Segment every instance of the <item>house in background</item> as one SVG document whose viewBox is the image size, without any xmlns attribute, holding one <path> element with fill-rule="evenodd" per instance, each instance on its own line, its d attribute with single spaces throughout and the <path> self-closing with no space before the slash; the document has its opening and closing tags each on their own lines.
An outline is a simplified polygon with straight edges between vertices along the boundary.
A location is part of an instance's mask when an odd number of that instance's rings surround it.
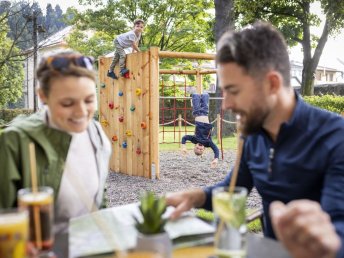
<svg viewBox="0 0 344 258">
<path fill-rule="evenodd" d="M 37 66 L 39 63 L 41 57 L 51 53 L 58 52 L 62 50 L 66 50 L 69 49 L 67 44 L 65 40 L 67 36 L 71 33 L 73 28 L 71 25 L 67 27 L 38 43 L 37 60 Z M 34 61 L 34 54 L 33 48 L 26 50 L 25 53 L 26 57 L 24 63 L 24 75 L 23 96 L 24 108 L 33 109 L 34 105 L 33 101 L 34 87 L 34 69 L 33 65 Z"/>
<path fill-rule="evenodd" d="M 343 69 L 341 70 L 336 69 L 338 68 L 327 67 L 329 66 L 323 66 L 319 65 L 316 70 L 315 74 L 315 78 L 314 85 L 328 84 L 344 82 L 344 64 L 342 64 Z M 302 76 L 302 72 L 303 66 L 302 62 L 301 62 L 293 60 L 290 61 L 291 71 L 291 84 L 293 87 L 297 87 L 301 86 Z M 337 64 L 332 64 L 335 65 Z"/>
</svg>

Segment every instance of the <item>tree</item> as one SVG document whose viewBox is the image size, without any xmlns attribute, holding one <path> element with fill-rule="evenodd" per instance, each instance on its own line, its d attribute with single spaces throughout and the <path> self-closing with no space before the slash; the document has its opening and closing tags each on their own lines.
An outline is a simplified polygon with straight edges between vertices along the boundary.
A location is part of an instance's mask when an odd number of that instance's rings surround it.
<svg viewBox="0 0 344 258">
<path fill-rule="evenodd" d="M 7 37 L 8 29 L 7 21 L 3 13 L 0 17 L 0 24 L 1 28 L 0 33 L 0 53 L 2 53 L 0 56 L 0 108 L 6 107 L 8 103 L 17 101 L 21 97 L 23 84 L 22 85 L 24 75 L 23 72 L 23 68 L 20 60 L 16 60 L 14 57 L 19 55 L 19 49 L 14 46 L 13 41 Z"/>
<path fill-rule="evenodd" d="M 269 21 L 277 27 L 284 35 L 289 45 L 292 46 L 300 43 L 303 50 L 303 67 L 301 91 L 302 95 L 313 95 L 314 89 L 314 75 L 320 59 L 323 50 L 329 36 L 337 33 L 339 29 L 344 26 L 344 1 L 340 0 L 320 0 L 321 9 L 325 17 L 325 20 L 320 37 L 311 34 L 311 26 L 319 27 L 321 23 L 321 18 L 316 14 L 311 12 L 311 6 L 316 0 L 253 0 L 249 1 L 241 0 L 235 1 L 235 8 L 238 15 L 238 23 L 242 26 L 251 23 L 257 19 Z"/>
<path fill-rule="evenodd" d="M 159 46 L 160 50 L 183 51 L 205 52 L 206 49 L 212 48 L 211 35 L 211 21 L 213 17 L 210 11 L 214 3 L 210 0 L 188 0 L 184 1 L 164 0 L 143 0 L 139 1 L 131 0 L 111 0 L 105 5 L 99 8 L 95 11 L 90 9 L 84 12 L 80 13 L 75 9 L 71 8 L 67 11 L 67 15 L 74 18 L 70 22 L 70 24 L 76 24 L 77 28 L 81 30 L 91 29 L 105 33 L 112 39 L 117 35 L 131 29 L 135 19 L 140 18 L 146 21 L 143 43 L 144 47 L 155 46 Z M 87 0 L 87 4 L 100 2 L 97 0 Z"/>
</svg>

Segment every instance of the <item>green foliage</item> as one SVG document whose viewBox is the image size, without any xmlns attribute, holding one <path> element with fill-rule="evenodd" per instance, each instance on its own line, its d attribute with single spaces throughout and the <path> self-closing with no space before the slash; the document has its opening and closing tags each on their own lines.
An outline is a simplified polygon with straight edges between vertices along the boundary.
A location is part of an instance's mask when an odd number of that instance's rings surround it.
<svg viewBox="0 0 344 258">
<path fill-rule="evenodd" d="M 15 102 L 21 97 L 24 77 L 24 72 L 21 61 L 14 58 L 15 56 L 19 55 L 19 49 L 15 47 L 13 41 L 7 37 L 8 28 L 7 23 L 7 19 L 0 15 L 0 24 L 1 28 L 0 33 L 0 71 L 0 108 L 4 108 L 7 104 L 11 102 Z"/>
<path fill-rule="evenodd" d="M 33 113 L 33 110 L 29 109 L 0 109 L 0 124 L 6 124 L 13 120 L 15 118 L 20 115 L 29 115 Z"/>
<path fill-rule="evenodd" d="M 78 30 L 92 30 L 104 33 L 104 40 L 110 44 L 115 36 L 121 33 L 131 30 L 133 26 L 133 21 L 138 18 L 142 18 L 146 22 L 141 44 L 142 49 L 146 49 L 151 46 L 159 46 L 160 50 L 201 52 L 205 52 L 208 49 L 213 49 L 212 34 L 211 20 L 215 17 L 211 11 L 214 6 L 213 0 L 188 0 L 184 1 L 164 0 L 143 0 L 139 1 L 131 0 L 112 0 L 104 4 L 97 0 L 81 1 L 85 4 L 97 4 L 98 10 L 89 9 L 83 12 L 80 12 L 74 8 L 69 8 L 65 17 L 72 17 L 69 23 L 77 26 Z M 104 49 L 103 54 L 107 53 L 108 49 Z"/>
<path fill-rule="evenodd" d="M 344 113 L 344 96 L 328 95 L 324 95 L 322 96 L 305 96 L 304 99 L 306 102 L 314 106 L 316 106 L 323 109 L 340 114 Z"/>
<path fill-rule="evenodd" d="M 293 46 L 299 43 L 303 46 L 304 64 L 301 91 L 302 95 L 312 95 L 314 80 L 313 75 L 318 64 L 324 47 L 327 41 L 329 35 L 335 35 L 344 25 L 344 1 L 340 0 L 323 0 L 319 1 L 311 0 L 253 0 L 249 1 L 243 0 L 234 1 L 237 19 L 237 26 L 243 26 L 251 23 L 258 19 L 270 22 L 280 30 L 286 39 L 288 45 Z M 320 3 L 321 12 L 325 15 L 325 20 L 320 37 L 316 35 L 312 35 L 310 32 L 311 27 L 319 27 L 321 24 L 321 19 L 319 15 L 312 12 L 311 4 Z"/>
<path fill-rule="evenodd" d="M 92 36 L 89 36 L 90 33 L 84 32 L 80 30 L 75 30 L 70 34 L 66 40 L 69 46 L 73 49 L 85 55 L 96 57 L 103 55 L 105 53 L 113 51 L 114 47 L 112 41 L 113 39 L 108 34 L 101 31 L 96 32 L 92 33 Z"/>
<path fill-rule="evenodd" d="M 164 232 L 164 227 L 167 221 L 167 220 L 161 217 L 166 210 L 166 202 L 164 197 L 156 197 L 153 192 L 147 191 L 141 196 L 140 200 L 140 204 L 139 208 L 143 217 L 143 222 L 141 222 L 135 217 L 133 218 L 137 221 L 135 226 L 140 233 L 150 235 Z"/>
</svg>

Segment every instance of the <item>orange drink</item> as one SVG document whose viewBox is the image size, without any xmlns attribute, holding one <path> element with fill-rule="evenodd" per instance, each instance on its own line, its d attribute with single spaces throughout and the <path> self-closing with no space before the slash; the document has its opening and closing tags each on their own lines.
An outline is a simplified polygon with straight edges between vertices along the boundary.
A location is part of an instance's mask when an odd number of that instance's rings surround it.
<svg viewBox="0 0 344 258">
<path fill-rule="evenodd" d="M 26 247 L 29 227 L 28 226 L 28 215 L 26 211 L 19 211 L 15 209 L 9 209 L 0 211 L 0 258 L 26 258 Z"/>
<path fill-rule="evenodd" d="M 49 187 L 39 187 L 38 192 L 34 193 L 31 188 L 22 189 L 18 191 L 18 204 L 19 208 L 23 210 L 27 210 L 29 214 L 29 225 L 30 231 L 29 240 L 37 249 L 42 250 L 49 250 L 52 248 L 54 239 L 53 236 L 53 189 Z"/>
</svg>

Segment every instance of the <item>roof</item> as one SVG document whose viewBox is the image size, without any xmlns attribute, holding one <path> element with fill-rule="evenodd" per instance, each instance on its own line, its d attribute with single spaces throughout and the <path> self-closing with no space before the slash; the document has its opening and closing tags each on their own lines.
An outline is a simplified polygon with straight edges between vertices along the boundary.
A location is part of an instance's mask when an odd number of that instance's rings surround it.
<svg viewBox="0 0 344 258">
<path fill-rule="evenodd" d="M 42 49 L 58 45 L 65 46 L 67 45 L 65 39 L 71 32 L 73 28 L 73 26 L 68 26 L 63 29 L 59 31 L 47 38 L 39 42 L 38 45 L 39 49 Z M 30 53 L 33 51 L 33 47 L 29 48 L 23 52 L 27 54 Z"/>
</svg>

